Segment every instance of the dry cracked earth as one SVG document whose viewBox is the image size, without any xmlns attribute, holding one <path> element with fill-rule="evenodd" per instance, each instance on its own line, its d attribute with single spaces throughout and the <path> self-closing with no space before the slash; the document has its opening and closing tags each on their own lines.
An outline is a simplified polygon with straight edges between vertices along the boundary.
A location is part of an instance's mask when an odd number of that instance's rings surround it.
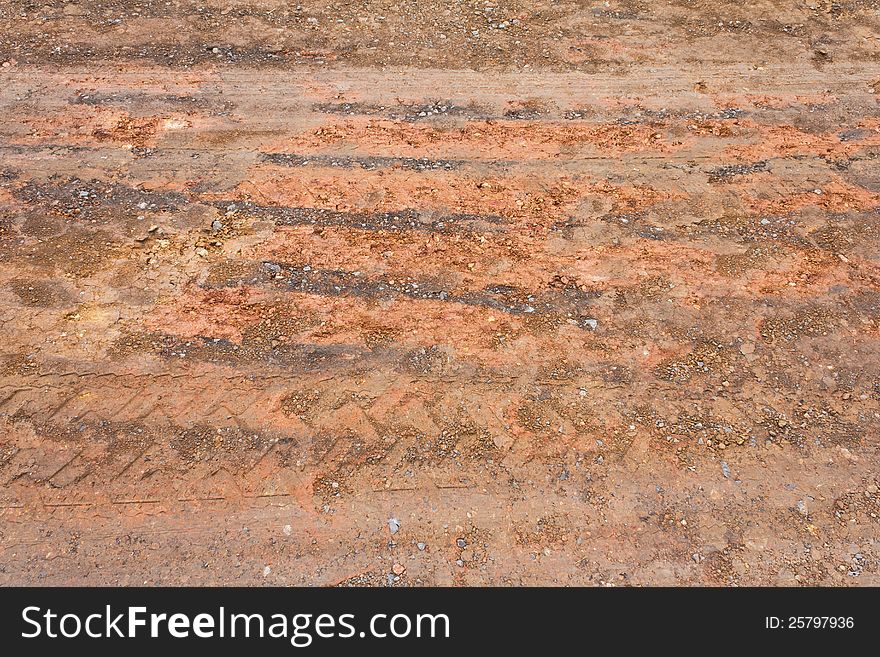
<svg viewBox="0 0 880 657">
<path fill-rule="evenodd" d="M 880 268 L 880 1 L 726 1 L 290 1 L 0 1 L 0 584 L 493 585 L 880 585 Z"/>
</svg>

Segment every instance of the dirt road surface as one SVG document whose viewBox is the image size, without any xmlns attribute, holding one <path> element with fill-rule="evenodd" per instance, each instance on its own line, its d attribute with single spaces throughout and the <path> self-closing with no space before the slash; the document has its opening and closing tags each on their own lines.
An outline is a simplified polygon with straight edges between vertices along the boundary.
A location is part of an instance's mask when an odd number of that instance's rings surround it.
<svg viewBox="0 0 880 657">
<path fill-rule="evenodd" d="M 878 435 L 880 412 L 880 5 L 875 0 L 590 2 L 231 1 L 0 0 L 0 584 L 491 585 L 880 585 Z"/>
</svg>

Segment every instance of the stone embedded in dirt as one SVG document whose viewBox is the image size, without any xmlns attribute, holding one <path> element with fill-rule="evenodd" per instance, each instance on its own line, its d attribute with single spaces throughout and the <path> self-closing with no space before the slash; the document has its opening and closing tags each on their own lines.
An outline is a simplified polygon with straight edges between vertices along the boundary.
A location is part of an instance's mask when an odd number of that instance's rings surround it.
<svg viewBox="0 0 880 657">
<path fill-rule="evenodd" d="M 402 564 L 396 563 L 392 567 L 392 571 L 395 575 L 400 576 L 406 572 L 406 568 Z"/>
<path fill-rule="evenodd" d="M 400 530 L 401 524 L 400 520 L 392 517 L 388 521 L 388 525 L 389 529 L 392 534 L 396 534 Z"/>
</svg>

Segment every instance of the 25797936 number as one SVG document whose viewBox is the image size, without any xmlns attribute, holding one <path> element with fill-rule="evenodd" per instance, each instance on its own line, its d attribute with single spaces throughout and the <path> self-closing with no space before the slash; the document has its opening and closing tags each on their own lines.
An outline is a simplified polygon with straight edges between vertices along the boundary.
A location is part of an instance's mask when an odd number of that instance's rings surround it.
<svg viewBox="0 0 880 657">
<path fill-rule="evenodd" d="M 765 619 L 765 627 L 768 629 L 852 629 L 854 626 L 854 618 L 842 616 L 795 616 L 785 617 L 767 616 Z"/>
</svg>

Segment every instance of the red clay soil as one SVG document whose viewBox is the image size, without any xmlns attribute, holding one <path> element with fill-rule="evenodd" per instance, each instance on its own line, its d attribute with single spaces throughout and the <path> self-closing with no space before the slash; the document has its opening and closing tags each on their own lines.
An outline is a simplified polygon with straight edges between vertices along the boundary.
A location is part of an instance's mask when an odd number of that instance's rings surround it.
<svg viewBox="0 0 880 657">
<path fill-rule="evenodd" d="M 371 0 L 357 2 L 52 0 L 38 3 L 0 2 L 0 584 L 493 585 L 880 585 L 880 167 L 880 6 L 876 1 L 454 2 Z"/>
</svg>

